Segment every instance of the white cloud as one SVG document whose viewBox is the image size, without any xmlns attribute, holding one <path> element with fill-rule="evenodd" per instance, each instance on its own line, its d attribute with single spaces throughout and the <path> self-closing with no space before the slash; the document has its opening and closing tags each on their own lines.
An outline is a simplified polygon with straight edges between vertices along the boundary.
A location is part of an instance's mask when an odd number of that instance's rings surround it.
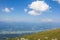
<svg viewBox="0 0 60 40">
<path fill-rule="evenodd" d="M 28 5 L 28 8 L 34 11 L 28 11 L 29 14 L 36 15 L 40 15 L 41 13 L 46 11 L 50 9 L 50 6 L 43 1 L 42 1 L 36 0 L 38 1 L 35 1 Z M 33 13 L 32 14 L 32 12 L 33 12 Z"/>
<path fill-rule="evenodd" d="M 54 22 L 52 21 L 54 20 L 50 19 L 46 18 L 48 19 L 43 19 L 40 21 L 45 22 Z"/>
<path fill-rule="evenodd" d="M 3 11 L 7 13 L 11 12 L 11 11 L 15 9 L 13 8 L 5 8 L 1 11 Z"/>
<path fill-rule="evenodd" d="M 45 11 L 49 9 L 49 5 L 48 5 L 43 1 L 33 1 L 35 2 L 31 2 L 33 3 L 29 5 L 29 9 L 30 8 L 37 11 L 41 11 L 41 12 Z"/>
<path fill-rule="evenodd" d="M 12 10 L 14 10 L 14 8 L 9 8 Z"/>
<path fill-rule="evenodd" d="M 41 15 L 39 13 L 33 10 L 31 11 L 29 11 L 28 14 L 36 16 L 37 15 Z"/>
<path fill-rule="evenodd" d="M 60 5 L 60 0 L 54 0 L 52 1 L 57 1 Z"/>
<path fill-rule="evenodd" d="M 4 8 L 3 11 L 6 12 L 10 12 L 9 8 Z"/>
<path fill-rule="evenodd" d="M 26 12 L 29 10 L 25 9 L 23 10 Z"/>
</svg>

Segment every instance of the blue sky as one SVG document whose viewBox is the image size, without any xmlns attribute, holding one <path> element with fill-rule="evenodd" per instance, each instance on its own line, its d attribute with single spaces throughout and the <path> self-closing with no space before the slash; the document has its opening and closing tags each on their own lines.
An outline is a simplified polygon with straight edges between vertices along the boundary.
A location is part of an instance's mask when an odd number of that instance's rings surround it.
<svg viewBox="0 0 60 40">
<path fill-rule="evenodd" d="M 60 0 L 0 0 L 0 21 L 6 21 L 11 22 L 9 21 L 13 22 L 11 21 L 20 22 L 60 22 Z"/>
</svg>

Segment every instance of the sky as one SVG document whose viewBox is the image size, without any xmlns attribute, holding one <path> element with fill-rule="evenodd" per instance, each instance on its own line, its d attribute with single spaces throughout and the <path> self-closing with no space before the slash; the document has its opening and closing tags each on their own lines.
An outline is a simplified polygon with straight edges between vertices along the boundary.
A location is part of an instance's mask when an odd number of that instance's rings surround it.
<svg viewBox="0 0 60 40">
<path fill-rule="evenodd" d="M 60 22 L 60 0 L 0 0 L 0 21 L 7 22 L 40 22 L 38 23 L 43 22 Z"/>
</svg>

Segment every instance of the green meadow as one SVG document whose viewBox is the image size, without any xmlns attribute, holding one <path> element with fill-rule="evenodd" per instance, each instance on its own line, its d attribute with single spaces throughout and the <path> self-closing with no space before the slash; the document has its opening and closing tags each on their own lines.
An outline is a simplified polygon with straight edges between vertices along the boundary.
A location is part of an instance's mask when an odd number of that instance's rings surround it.
<svg viewBox="0 0 60 40">
<path fill-rule="evenodd" d="M 40 32 L 33 34 L 22 36 L 22 37 L 10 38 L 7 40 L 60 40 L 60 27 L 59 29 L 49 30 Z"/>
</svg>

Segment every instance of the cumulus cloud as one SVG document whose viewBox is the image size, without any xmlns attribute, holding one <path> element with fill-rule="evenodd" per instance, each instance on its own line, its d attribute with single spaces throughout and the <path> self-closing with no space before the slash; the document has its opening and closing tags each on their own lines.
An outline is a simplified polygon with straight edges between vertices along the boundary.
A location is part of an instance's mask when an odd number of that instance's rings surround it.
<svg viewBox="0 0 60 40">
<path fill-rule="evenodd" d="M 31 15 L 40 15 L 42 12 L 44 12 L 50 9 L 50 6 L 46 3 L 44 1 L 39 1 L 39 0 L 35 1 L 28 5 L 28 8 L 32 10 L 28 11 L 28 14 L 31 14 Z M 32 11 L 33 10 L 33 11 Z"/>
<path fill-rule="evenodd" d="M 14 8 L 9 8 L 12 10 L 14 10 Z"/>
<path fill-rule="evenodd" d="M 54 20 L 50 19 L 46 18 L 48 19 L 43 19 L 40 21 L 45 22 L 54 22 L 52 21 Z"/>
<path fill-rule="evenodd" d="M 1 11 L 3 11 L 7 13 L 11 12 L 11 11 L 15 9 L 13 8 L 5 8 Z"/>
<path fill-rule="evenodd" d="M 58 2 L 60 5 L 60 0 L 52 0 Z"/>
<path fill-rule="evenodd" d="M 37 15 L 41 15 L 39 13 L 33 10 L 31 11 L 29 11 L 28 14 L 36 16 Z"/>
<path fill-rule="evenodd" d="M 29 10 L 25 9 L 23 10 L 26 12 Z"/>
<path fill-rule="evenodd" d="M 10 12 L 9 8 L 4 8 L 3 11 L 8 12 Z"/>
<path fill-rule="evenodd" d="M 41 12 L 45 11 L 49 9 L 49 5 L 48 5 L 43 1 L 33 1 L 35 2 L 31 2 L 33 3 L 29 5 L 29 9 L 30 8 L 37 11 L 41 11 Z"/>
</svg>

